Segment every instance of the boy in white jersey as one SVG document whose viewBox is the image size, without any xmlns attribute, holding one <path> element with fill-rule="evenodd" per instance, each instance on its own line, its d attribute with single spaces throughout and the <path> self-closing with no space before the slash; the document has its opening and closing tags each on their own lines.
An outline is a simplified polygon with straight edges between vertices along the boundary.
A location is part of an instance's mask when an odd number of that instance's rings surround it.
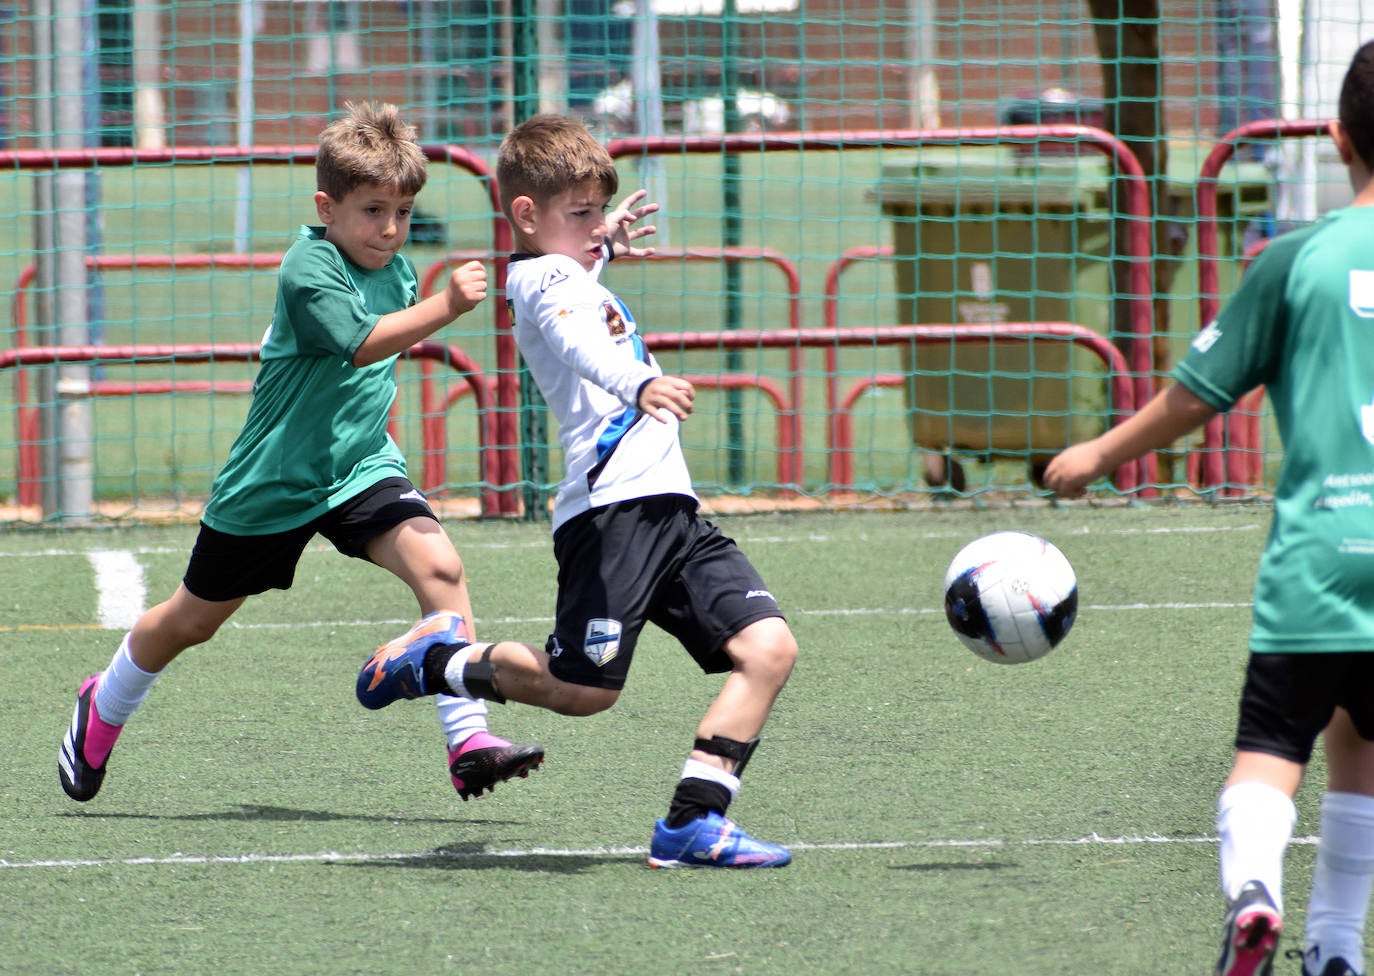
<svg viewBox="0 0 1374 976">
<path fill-rule="evenodd" d="M 358 698 L 369 708 L 440 691 L 525 702 L 570 715 L 590 715 L 610 707 L 621 693 L 642 626 L 651 621 L 678 639 L 706 673 L 728 673 L 723 687 L 701 721 L 667 814 L 655 824 L 648 861 L 654 867 L 779 867 L 791 861 L 787 849 L 751 838 L 725 816 L 764 724 L 794 665 L 798 647 L 773 597 L 737 545 L 701 516 L 679 441 L 678 423 L 691 413 L 694 390 L 685 379 L 665 375 L 642 343 L 632 312 L 597 279 L 614 255 L 646 255 L 630 243 L 655 229 L 630 226 L 658 209 L 639 190 L 607 216 L 619 180 L 611 157 L 579 120 L 545 114 L 519 125 L 502 143 L 496 170 L 501 202 L 517 241 L 506 284 L 516 342 L 558 423 L 566 470 L 552 514 L 559 581 L 555 628 L 543 652 L 521 644 L 472 645 L 441 635 L 406 635 L 379 650 L 359 675 Z"/>
<path fill-rule="evenodd" d="M 394 106 L 361 104 L 324 129 L 317 154 L 316 210 L 323 226 L 303 228 L 282 261 L 273 319 L 262 344 L 262 361 L 245 425 L 215 481 L 183 582 L 170 599 L 143 614 L 118 648 L 107 670 L 84 681 L 59 757 L 60 784 L 74 800 L 89 801 L 100 790 L 114 741 L 161 673 L 183 650 L 208 640 L 251 594 L 290 587 L 301 552 L 317 533 L 330 540 L 341 553 L 377 564 L 410 585 L 423 615 L 447 609 L 472 619 L 463 563 L 422 494 L 408 481 L 404 458 L 386 430 L 396 390 L 395 361 L 398 355 L 477 305 L 486 296 L 486 272 L 476 261 L 453 270 L 443 292 L 419 301 L 415 268 L 399 251 L 406 240 L 416 195 L 426 182 L 427 158 Z M 536 767 L 544 755 L 539 746 L 515 746 L 487 732 L 485 703 L 446 696 L 437 705 L 449 748 L 450 778 L 464 800 Z"/>
<path fill-rule="evenodd" d="M 1338 119 L 1329 128 L 1355 191 L 1354 203 L 1307 228 L 1278 238 L 1261 253 L 1218 318 L 1200 333 L 1174 372 L 1175 382 L 1127 421 L 1090 441 L 1069 448 L 1049 463 L 1043 483 L 1063 496 L 1079 496 L 1089 483 L 1148 451 L 1164 447 L 1224 411 L 1256 385 L 1266 385 L 1285 451 L 1275 494 L 1273 521 L 1256 582 L 1249 662 L 1240 704 L 1234 765 L 1218 801 L 1221 882 L 1228 904 L 1217 976 L 1270 974 L 1282 923 L 1282 860 L 1296 820 L 1293 798 L 1323 726 L 1328 764 L 1318 857 L 1301 956 L 1303 976 L 1360 976 L 1364 971 L 1363 933 L 1374 871 L 1374 507 L 1368 487 L 1374 472 L 1374 153 L 1374 46 L 1372 41 L 1358 50 L 1343 82 Z"/>
</svg>

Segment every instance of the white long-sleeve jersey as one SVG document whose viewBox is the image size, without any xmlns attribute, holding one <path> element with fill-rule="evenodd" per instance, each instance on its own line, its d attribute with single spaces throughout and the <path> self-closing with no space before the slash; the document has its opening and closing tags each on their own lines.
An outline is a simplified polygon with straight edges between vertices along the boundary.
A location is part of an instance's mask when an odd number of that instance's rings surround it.
<svg viewBox="0 0 1374 976">
<path fill-rule="evenodd" d="M 598 281 L 604 261 L 588 272 L 576 260 L 562 255 L 514 256 L 509 266 L 506 289 L 516 343 L 543 397 L 557 420 L 566 473 L 557 490 L 553 515 L 554 529 L 578 514 L 610 503 L 661 494 L 680 494 L 696 499 L 681 447 L 676 417 L 663 424 L 637 409 L 639 390 L 663 371 L 638 334 L 634 317 L 622 301 Z"/>
</svg>

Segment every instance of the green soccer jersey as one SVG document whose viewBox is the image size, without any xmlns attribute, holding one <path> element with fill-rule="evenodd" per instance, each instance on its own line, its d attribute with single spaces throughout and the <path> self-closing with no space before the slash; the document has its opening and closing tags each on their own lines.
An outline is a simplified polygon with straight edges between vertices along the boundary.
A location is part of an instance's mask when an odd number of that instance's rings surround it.
<svg viewBox="0 0 1374 976">
<path fill-rule="evenodd" d="M 347 261 L 338 249 L 323 239 L 324 228 L 304 227 L 282 260 L 272 321 L 262 342 L 262 358 L 245 424 L 215 482 L 202 520 L 213 529 L 235 535 L 260 535 L 285 531 L 303 525 L 387 477 L 406 476 L 405 459 L 387 431 L 388 415 L 396 393 L 395 357 L 361 368 L 352 365 L 353 355 L 383 314 L 406 308 L 418 299 L 415 267 L 399 253 L 381 270 L 364 270 Z"/>
<path fill-rule="evenodd" d="M 1251 652 L 1374 651 L 1374 208 L 1354 207 L 1333 212 L 1311 227 L 1278 238 L 1258 256 L 1218 318 L 1198 334 L 1174 377 L 1213 408 L 1225 411 L 1257 384 L 1266 385 L 1284 450 L 1269 536 L 1260 564 L 1255 588 Z"/>
</svg>

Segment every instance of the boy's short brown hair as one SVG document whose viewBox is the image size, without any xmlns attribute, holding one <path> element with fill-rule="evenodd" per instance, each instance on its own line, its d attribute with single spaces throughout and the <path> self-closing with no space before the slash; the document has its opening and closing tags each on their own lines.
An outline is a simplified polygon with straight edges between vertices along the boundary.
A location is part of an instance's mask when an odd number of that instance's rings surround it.
<svg viewBox="0 0 1374 976">
<path fill-rule="evenodd" d="M 399 109 L 393 104 L 349 101 L 344 103 L 346 114 L 327 126 L 320 137 L 316 161 L 317 189 L 340 201 L 357 187 L 365 184 L 393 188 L 404 195 L 416 195 L 427 181 L 427 159 L 416 139 L 416 129 L 401 118 Z"/>
<path fill-rule="evenodd" d="M 499 149 L 496 175 L 502 209 L 510 217 L 510 204 L 517 197 L 528 196 L 537 203 L 543 203 L 563 192 L 590 183 L 597 183 L 605 193 L 614 194 L 620 184 L 613 159 L 581 120 L 559 115 L 543 114 L 534 116 L 519 125 L 506 136 Z"/>
<path fill-rule="evenodd" d="M 1356 153 L 1367 168 L 1374 170 L 1374 40 L 1363 44 L 1354 55 L 1343 81 L 1339 99 L 1339 120 L 1344 128 Z"/>
</svg>

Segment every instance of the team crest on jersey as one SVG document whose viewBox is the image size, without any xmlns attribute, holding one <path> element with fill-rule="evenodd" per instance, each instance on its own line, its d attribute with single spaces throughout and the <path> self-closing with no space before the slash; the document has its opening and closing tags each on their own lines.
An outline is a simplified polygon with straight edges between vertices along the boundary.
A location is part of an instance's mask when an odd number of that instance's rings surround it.
<svg viewBox="0 0 1374 976">
<path fill-rule="evenodd" d="M 558 268 L 547 271 L 540 283 L 540 291 L 543 292 L 560 283 L 568 280 L 568 276 L 566 272 Z"/>
<path fill-rule="evenodd" d="M 603 667 L 618 655 L 622 630 L 621 622 L 614 619 L 596 618 L 588 621 L 584 635 L 583 648 L 585 656 L 599 667 Z"/>
<path fill-rule="evenodd" d="M 626 322 L 624 317 L 614 301 L 608 300 L 603 303 L 602 308 L 608 331 L 612 338 L 619 339 L 624 337 L 627 332 Z"/>
<path fill-rule="evenodd" d="M 1361 426 L 1363 435 L 1369 443 L 1374 444 L 1374 403 L 1365 405 L 1360 408 Z"/>
<path fill-rule="evenodd" d="M 1374 318 L 1374 271 L 1368 270 L 1349 270 L 1349 300 L 1350 306 L 1357 316 L 1368 319 Z"/>
</svg>

